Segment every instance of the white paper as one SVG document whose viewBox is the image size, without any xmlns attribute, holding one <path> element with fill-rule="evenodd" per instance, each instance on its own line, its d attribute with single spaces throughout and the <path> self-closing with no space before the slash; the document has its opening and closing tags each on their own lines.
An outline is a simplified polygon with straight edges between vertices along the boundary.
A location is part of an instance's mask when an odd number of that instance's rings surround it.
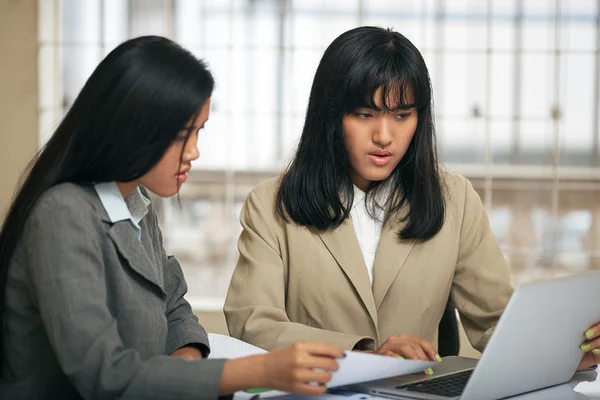
<svg viewBox="0 0 600 400">
<path fill-rule="evenodd" d="M 363 382 L 419 372 L 424 370 L 436 364 L 435 362 L 416 361 L 361 352 L 345 351 L 346 357 L 337 360 L 339 365 L 338 371 L 334 372 L 331 380 L 326 387 L 331 388 Z M 268 353 L 267 351 L 237 339 L 224 335 L 209 333 L 208 335 L 211 352 L 208 359 L 226 358 L 231 359 Z M 260 398 L 272 398 L 286 396 L 285 392 L 273 390 L 261 393 Z M 235 397 L 240 399 L 251 398 L 253 394 L 238 392 Z M 299 397 L 288 397 L 291 399 Z"/>
<path fill-rule="evenodd" d="M 228 359 L 237 358 L 267 353 L 267 351 L 232 337 L 219 334 L 209 333 L 208 337 L 211 351 L 208 358 L 211 359 Z"/>
<path fill-rule="evenodd" d="M 338 360 L 339 368 L 333 375 L 332 379 L 326 386 L 330 388 L 368 381 L 409 374 L 423 371 L 436 364 L 435 362 L 408 360 L 399 358 L 368 353 L 349 351 L 345 351 L 346 357 L 342 359 Z"/>
</svg>

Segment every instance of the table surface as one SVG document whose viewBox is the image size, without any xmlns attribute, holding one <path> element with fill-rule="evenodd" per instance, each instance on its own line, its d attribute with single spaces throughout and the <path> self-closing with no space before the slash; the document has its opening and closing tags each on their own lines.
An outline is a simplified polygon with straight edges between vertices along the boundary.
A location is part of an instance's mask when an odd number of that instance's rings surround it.
<svg viewBox="0 0 600 400">
<path fill-rule="evenodd" d="M 597 371 L 584 372 L 576 373 L 573 379 L 568 383 L 513 397 L 510 399 L 527 400 L 573 400 L 600 399 L 600 377 Z M 374 400 L 385 399 L 381 397 L 342 391 L 334 391 L 318 397 L 310 397 L 290 394 L 273 397 L 265 394 L 259 398 L 265 398 L 289 400 L 294 400 L 307 398 L 311 399 L 334 400 Z M 247 394 L 240 394 L 233 397 L 236 399 L 247 399 L 251 396 Z"/>
</svg>

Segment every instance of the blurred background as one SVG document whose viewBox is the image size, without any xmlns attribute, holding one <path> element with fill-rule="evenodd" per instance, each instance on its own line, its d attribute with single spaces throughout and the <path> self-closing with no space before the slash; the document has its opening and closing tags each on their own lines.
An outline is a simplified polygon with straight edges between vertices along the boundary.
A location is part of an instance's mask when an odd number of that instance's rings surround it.
<svg viewBox="0 0 600 400">
<path fill-rule="evenodd" d="M 422 52 L 432 77 L 441 157 L 446 168 L 463 174 L 473 182 L 489 212 L 492 227 L 511 266 L 514 283 L 600 268 L 600 141 L 600 0 L 83 0 L 0 0 L 0 213 L 7 207 L 20 174 L 28 159 L 43 145 L 93 69 L 108 52 L 125 39 L 146 34 L 164 35 L 175 40 L 206 61 L 216 78 L 211 117 L 199 140 L 200 156 L 181 194 L 181 208 L 175 199 L 157 200 L 166 247 L 181 260 L 189 285 L 188 299 L 200 314 L 202 321 L 211 331 L 224 331 L 221 309 L 236 258 L 240 207 L 252 186 L 280 173 L 290 159 L 299 138 L 313 75 L 324 49 L 338 34 L 362 24 L 389 27 L 407 36 Z"/>
</svg>

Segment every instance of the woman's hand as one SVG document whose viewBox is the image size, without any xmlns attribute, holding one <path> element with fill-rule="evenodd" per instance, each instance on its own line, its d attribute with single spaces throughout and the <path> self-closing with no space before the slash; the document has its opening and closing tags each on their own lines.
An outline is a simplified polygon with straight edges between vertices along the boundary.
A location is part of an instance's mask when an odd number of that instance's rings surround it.
<svg viewBox="0 0 600 400">
<path fill-rule="evenodd" d="M 274 389 L 308 395 L 319 395 L 326 391 L 325 384 L 331 380 L 333 372 L 337 371 L 338 367 L 337 359 L 344 357 L 344 353 L 342 349 L 330 343 L 298 342 L 288 347 L 270 352 L 265 356 L 264 364 L 267 386 Z"/>
<path fill-rule="evenodd" d="M 598 365 L 600 362 L 600 322 L 592 327 L 584 333 L 585 340 L 581 346 L 581 350 L 584 351 L 584 356 L 578 368 L 579 370 L 588 368 L 592 366 Z"/>
<path fill-rule="evenodd" d="M 299 342 L 287 347 L 272 351 L 266 354 L 252 356 L 229 360 L 225 362 L 219 390 L 220 395 L 229 394 L 241 390 L 255 388 L 266 388 L 308 395 L 319 395 L 326 391 L 325 384 L 331 380 L 332 373 L 338 369 L 337 359 L 344 357 L 344 353 L 342 349 L 330 343 L 306 342 Z"/>
<path fill-rule="evenodd" d="M 435 348 L 425 339 L 413 336 L 401 334 L 403 335 L 390 336 L 374 353 L 383 355 L 398 356 L 408 359 L 440 362 L 441 358 Z"/>
</svg>

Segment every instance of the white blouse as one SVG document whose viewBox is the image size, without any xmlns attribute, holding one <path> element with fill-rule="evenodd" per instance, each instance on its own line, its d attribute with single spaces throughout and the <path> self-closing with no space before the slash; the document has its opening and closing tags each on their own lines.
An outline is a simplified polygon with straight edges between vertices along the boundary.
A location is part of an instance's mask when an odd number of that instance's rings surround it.
<svg viewBox="0 0 600 400">
<path fill-rule="evenodd" d="M 368 272 L 371 283 L 373 282 L 373 268 L 375 257 L 381 234 L 385 212 L 384 208 L 386 193 L 382 192 L 380 196 L 376 199 L 370 198 L 370 203 L 376 201 L 377 205 L 375 215 L 376 219 L 372 218 L 367 211 L 366 196 L 367 194 L 354 185 L 354 200 L 350 214 L 354 228 L 364 259 Z"/>
</svg>

